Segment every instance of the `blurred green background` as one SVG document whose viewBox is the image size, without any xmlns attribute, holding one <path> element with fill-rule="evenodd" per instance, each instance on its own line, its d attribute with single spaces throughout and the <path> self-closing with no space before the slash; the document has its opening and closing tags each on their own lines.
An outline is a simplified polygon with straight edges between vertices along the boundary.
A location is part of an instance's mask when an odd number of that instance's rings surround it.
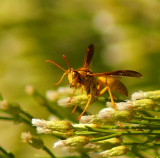
<svg viewBox="0 0 160 158">
<path fill-rule="evenodd" d="M 45 59 L 53 60 L 65 68 L 68 68 L 62 57 L 62 53 L 66 55 L 72 67 L 76 69 L 82 65 L 87 46 L 92 43 L 95 45 L 95 52 L 92 64 L 92 68 L 94 72 L 102 72 L 123 69 L 129 69 L 139 71 L 144 75 L 144 79 L 124 78 L 123 80 L 128 88 L 130 93 L 134 91 L 143 90 L 155 90 L 160 88 L 160 0 L 139 0 L 135 1 L 121 0 L 75 0 L 70 1 L 62 0 L 57 1 L 51 0 L 1 0 L 0 3 L 0 90 L 3 96 L 10 101 L 20 103 L 23 109 L 30 111 L 35 116 L 39 118 L 47 118 L 47 112 L 41 113 L 39 111 L 43 111 L 43 108 L 37 111 L 38 105 L 34 105 L 34 101 L 25 94 L 24 89 L 25 85 L 32 84 L 43 94 L 49 89 L 53 89 L 55 84 L 62 75 L 63 71 L 51 64 L 45 63 Z M 0 144 L 14 153 L 18 157 L 27 157 L 41 154 L 28 146 L 20 143 L 20 132 L 24 130 L 24 127 L 20 125 L 16 126 L 11 123 L 5 122 L 1 122 L 0 131 Z M 61 83 L 61 87 L 67 85 L 67 79 Z M 51 140 L 48 144 L 52 146 Z M 25 151 L 28 154 L 24 155 Z"/>
</svg>

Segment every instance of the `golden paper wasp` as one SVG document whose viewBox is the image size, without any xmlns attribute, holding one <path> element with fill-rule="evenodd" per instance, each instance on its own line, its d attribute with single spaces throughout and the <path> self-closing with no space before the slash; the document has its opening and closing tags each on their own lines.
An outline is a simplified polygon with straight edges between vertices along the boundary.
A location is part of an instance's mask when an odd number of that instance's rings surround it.
<svg viewBox="0 0 160 158">
<path fill-rule="evenodd" d="M 71 67 L 65 55 L 63 55 L 63 57 L 68 65 L 70 69 L 66 70 L 56 63 L 50 60 L 46 60 L 46 62 L 49 62 L 55 65 L 64 71 L 64 73 L 58 83 L 54 84 L 56 85 L 60 84 L 64 77 L 68 74 L 68 80 L 70 84 L 70 87 L 74 87 L 74 89 L 69 101 L 71 101 L 72 98 L 78 87 L 81 87 L 81 91 L 83 94 L 83 90 L 85 90 L 89 98 L 87 103 L 83 111 L 79 116 L 78 119 L 82 118 L 81 117 L 87 109 L 90 104 L 93 97 L 98 97 L 105 93 L 107 91 L 109 92 L 110 98 L 113 106 L 116 111 L 116 106 L 114 101 L 114 97 L 112 93 L 112 91 L 119 93 L 127 97 L 128 95 L 128 91 L 124 84 L 117 79 L 123 76 L 135 77 L 140 78 L 142 77 L 142 74 L 138 72 L 130 70 L 121 70 L 109 72 L 95 73 L 93 73 L 91 69 L 89 69 L 90 64 L 93 57 L 94 51 L 94 45 L 92 44 L 90 45 L 89 45 L 86 51 L 85 58 L 83 64 L 83 66 L 75 70 Z M 76 105 L 72 112 L 73 114 L 75 110 L 77 106 L 77 105 Z"/>
</svg>

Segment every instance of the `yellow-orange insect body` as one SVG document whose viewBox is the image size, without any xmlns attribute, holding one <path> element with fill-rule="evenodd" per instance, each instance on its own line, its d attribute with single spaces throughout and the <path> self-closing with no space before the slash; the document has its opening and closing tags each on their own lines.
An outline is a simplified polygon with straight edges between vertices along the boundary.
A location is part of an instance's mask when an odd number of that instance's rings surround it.
<svg viewBox="0 0 160 158">
<path fill-rule="evenodd" d="M 74 89 L 69 101 L 71 101 L 72 98 L 78 87 L 81 87 L 81 91 L 82 93 L 84 89 L 85 90 L 89 98 L 86 106 L 85 107 L 85 108 L 78 118 L 79 119 L 84 113 L 87 109 L 90 104 L 93 97 L 98 97 L 105 93 L 107 91 L 109 92 L 110 98 L 113 106 L 116 111 L 116 106 L 113 98 L 114 98 L 112 91 L 114 91 L 123 95 L 128 96 L 128 91 L 124 84 L 117 79 L 120 78 L 123 76 L 135 77 L 140 78 L 143 76 L 138 72 L 130 70 L 121 70 L 109 72 L 95 73 L 92 72 L 89 68 L 90 63 L 92 59 L 94 52 L 94 47 L 91 43 L 87 49 L 83 65 L 84 66 L 76 70 L 72 69 L 65 55 L 63 55 L 63 57 L 68 65 L 69 66 L 69 70 L 66 70 L 54 62 L 50 60 L 47 60 L 47 62 L 50 62 L 58 67 L 64 71 L 66 71 L 65 72 L 58 83 L 54 84 L 57 85 L 62 81 L 64 77 L 68 74 L 68 79 L 70 86 L 70 87 L 74 87 Z M 78 105 L 76 105 L 72 112 L 72 114 L 75 110 L 77 106 Z"/>
</svg>

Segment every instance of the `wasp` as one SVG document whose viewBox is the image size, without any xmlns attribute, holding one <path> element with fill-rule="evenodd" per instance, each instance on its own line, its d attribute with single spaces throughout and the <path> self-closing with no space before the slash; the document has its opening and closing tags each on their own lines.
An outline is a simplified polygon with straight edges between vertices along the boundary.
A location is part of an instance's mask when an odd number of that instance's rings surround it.
<svg viewBox="0 0 160 158">
<path fill-rule="evenodd" d="M 128 91 L 126 87 L 119 79 L 120 78 L 124 76 L 140 78 L 142 78 L 142 74 L 138 72 L 130 70 L 121 70 L 108 72 L 94 73 L 93 72 L 90 68 L 90 64 L 92 60 L 94 52 L 94 45 L 90 44 L 87 49 L 85 55 L 83 66 L 77 69 L 76 70 L 71 67 L 65 55 L 63 55 L 63 57 L 68 65 L 69 69 L 67 70 L 63 68 L 59 65 L 53 61 L 49 60 L 46 60 L 46 62 L 50 62 L 64 71 L 64 73 L 58 83 L 54 84 L 56 85 L 60 84 L 65 76 L 68 75 L 68 79 L 70 86 L 70 87 L 74 87 L 74 89 L 69 101 L 70 102 L 76 91 L 79 86 L 81 89 L 82 94 L 84 89 L 85 90 L 89 98 L 87 103 L 83 111 L 79 116 L 78 119 L 82 118 L 81 117 L 85 112 L 89 106 L 91 102 L 92 98 L 101 96 L 102 95 L 107 91 L 109 92 L 109 97 L 110 95 L 111 102 L 115 110 L 116 110 L 116 104 L 115 106 L 113 91 L 128 97 Z M 77 105 L 76 105 L 72 112 L 73 113 L 75 112 Z"/>
</svg>

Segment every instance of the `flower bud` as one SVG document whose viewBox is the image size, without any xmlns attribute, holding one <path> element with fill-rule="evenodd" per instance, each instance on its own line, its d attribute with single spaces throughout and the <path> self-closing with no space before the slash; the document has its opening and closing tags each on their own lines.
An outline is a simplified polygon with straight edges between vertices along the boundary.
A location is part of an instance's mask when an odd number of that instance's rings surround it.
<svg viewBox="0 0 160 158">
<path fill-rule="evenodd" d="M 99 149 L 99 145 L 98 145 L 94 143 L 90 143 L 86 144 L 84 147 L 83 145 L 83 149 L 87 152 L 93 151 L 94 150 L 98 150 Z"/>
<path fill-rule="evenodd" d="M 145 98 L 156 100 L 160 100 L 160 90 L 156 90 L 158 91 L 149 91 L 144 93 Z"/>
<path fill-rule="evenodd" d="M 19 105 L 15 103 L 14 104 L 10 104 L 7 100 L 2 100 L 4 101 L 0 101 L 0 109 L 4 110 L 12 114 L 18 115 L 17 114 L 21 113 L 21 109 Z"/>
<path fill-rule="evenodd" d="M 97 124 L 92 124 L 94 123 L 88 124 L 82 124 L 78 123 L 80 124 L 74 124 L 73 127 L 78 128 L 85 128 L 86 126 L 92 128 L 98 128 L 100 126 Z"/>
<path fill-rule="evenodd" d="M 89 138 L 85 136 L 73 136 L 75 137 L 71 137 L 65 140 L 65 145 L 78 147 L 83 146 L 89 143 Z"/>
<path fill-rule="evenodd" d="M 106 158 L 114 156 L 121 156 L 126 154 L 129 150 L 126 146 L 118 146 L 116 147 L 115 147 L 109 150 L 104 151 L 98 154 L 103 158 Z"/>
<path fill-rule="evenodd" d="M 60 147 L 66 146 L 65 145 L 65 140 L 59 140 L 53 144 L 53 148 Z"/>
<path fill-rule="evenodd" d="M 149 99 L 142 99 L 140 100 L 134 100 L 132 103 L 135 110 L 152 110 L 156 105 L 156 104 L 153 100 Z"/>
<path fill-rule="evenodd" d="M 124 102 L 115 103 L 116 105 L 117 112 L 118 111 L 122 111 L 129 110 L 127 111 L 133 110 L 133 106 L 131 101 L 128 101 Z M 107 104 L 107 107 L 113 107 L 111 102 L 107 102 L 106 106 Z"/>
<path fill-rule="evenodd" d="M 88 100 L 88 96 L 86 95 L 77 95 L 79 96 L 72 97 L 71 101 L 70 98 L 71 97 L 69 97 L 62 99 L 58 100 L 58 105 L 60 106 L 67 107 L 71 107 L 75 105 L 81 105 L 86 104 Z"/>
<path fill-rule="evenodd" d="M 85 145 L 89 143 L 89 139 L 87 137 L 83 136 L 76 136 L 68 138 L 65 140 L 61 140 L 55 143 L 54 142 L 54 147 L 57 147 L 62 146 L 60 147 L 64 146 L 67 146 L 80 147 Z"/>
<path fill-rule="evenodd" d="M 160 100 L 160 90 L 156 90 L 158 91 L 152 91 L 144 92 L 142 91 L 133 93 L 131 97 L 132 100 L 143 99 L 147 99 Z"/>
<path fill-rule="evenodd" d="M 88 122 L 88 124 L 92 122 L 93 116 L 94 115 L 89 115 L 85 116 L 81 116 L 80 120 L 78 121 L 83 124 L 87 124 Z"/>
<path fill-rule="evenodd" d="M 37 133 L 42 134 L 42 133 L 45 134 L 51 134 L 55 136 L 60 137 L 67 138 L 74 135 L 74 131 L 72 130 L 63 132 L 55 131 L 51 129 L 41 128 L 42 127 L 37 127 L 36 131 L 37 129 Z"/>
<path fill-rule="evenodd" d="M 67 87 L 62 87 L 58 88 L 57 92 L 61 95 L 65 96 L 70 95 L 74 92 L 73 91 L 71 88 Z"/>
<path fill-rule="evenodd" d="M 113 120 L 120 121 L 124 121 L 122 122 L 130 121 L 133 117 L 132 113 L 129 111 L 115 111 L 114 114 L 113 118 L 115 119 Z"/>
<path fill-rule="evenodd" d="M 115 147 L 113 146 L 117 146 L 121 144 L 121 140 L 118 138 L 112 138 L 108 139 L 96 142 L 96 144 L 102 145 L 100 146 L 104 148 L 106 149 L 109 149 Z"/>
<path fill-rule="evenodd" d="M 25 92 L 30 95 L 34 95 L 35 93 L 35 88 L 31 85 L 27 85 L 25 88 Z"/>
<path fill-rule="evenodd" d="M 140 92 L 134 92 L 131 96 L 131 100 L 133 100 L 144 99 L 144 92 L 142 91 L 138 91 Z"/>
<path fill-rule="evenodd" d="M 50 90 L 46 92 L 46 98 L 50 101 L 54 102 L 58 100 L 59 99 L 59 95 L 57 91 Z"/>
<path fill-rule="evenodd" d="M 106 120 L 109 122 L 113 122 L 115 120 L 113 118 L 115 110 L 111 108 L 105 108 L 100 111 L 99 112 L 97 116 L 99 119 Z"/>
<path fill-rule="evenodd" d="M 39 127 L 44 129 L 48 129 L 54 131 L 65 132 L 73 129 L 73 128 L 70 122 L 66 121 L 48 121 L 37 119 L 32 119 L 32 122 L 33 126 Z"/>
<path fill-rule="evenodd" d="M 67 138 L 73 136 L 74 135 L 74 131 L 72 130 L 66 132 L 52 131 L 51 133 L 52 135 L 63 138 Z"/>
<path fill-rule="evenodd" d="M 41 149 L 44 147 L 44 144 L 42 140 L 38 137 L 33 136 L 30 132 L 23 132 L 21 136 L 23 142 L 26 143 L 27 143 L 34 147 L 34 148 Z"/>
<path fill-rule="evenodd" d="M 89 115 L 91 116 L 87 115 L 89 116 L 82 116 L 79 121 L 81 122 L 79 123 L 86 124 L 97 124 L 95 125 L 99 124 L 104 123 L 102 119 L 98 118 L 97 115 Z"/>
</svg>

